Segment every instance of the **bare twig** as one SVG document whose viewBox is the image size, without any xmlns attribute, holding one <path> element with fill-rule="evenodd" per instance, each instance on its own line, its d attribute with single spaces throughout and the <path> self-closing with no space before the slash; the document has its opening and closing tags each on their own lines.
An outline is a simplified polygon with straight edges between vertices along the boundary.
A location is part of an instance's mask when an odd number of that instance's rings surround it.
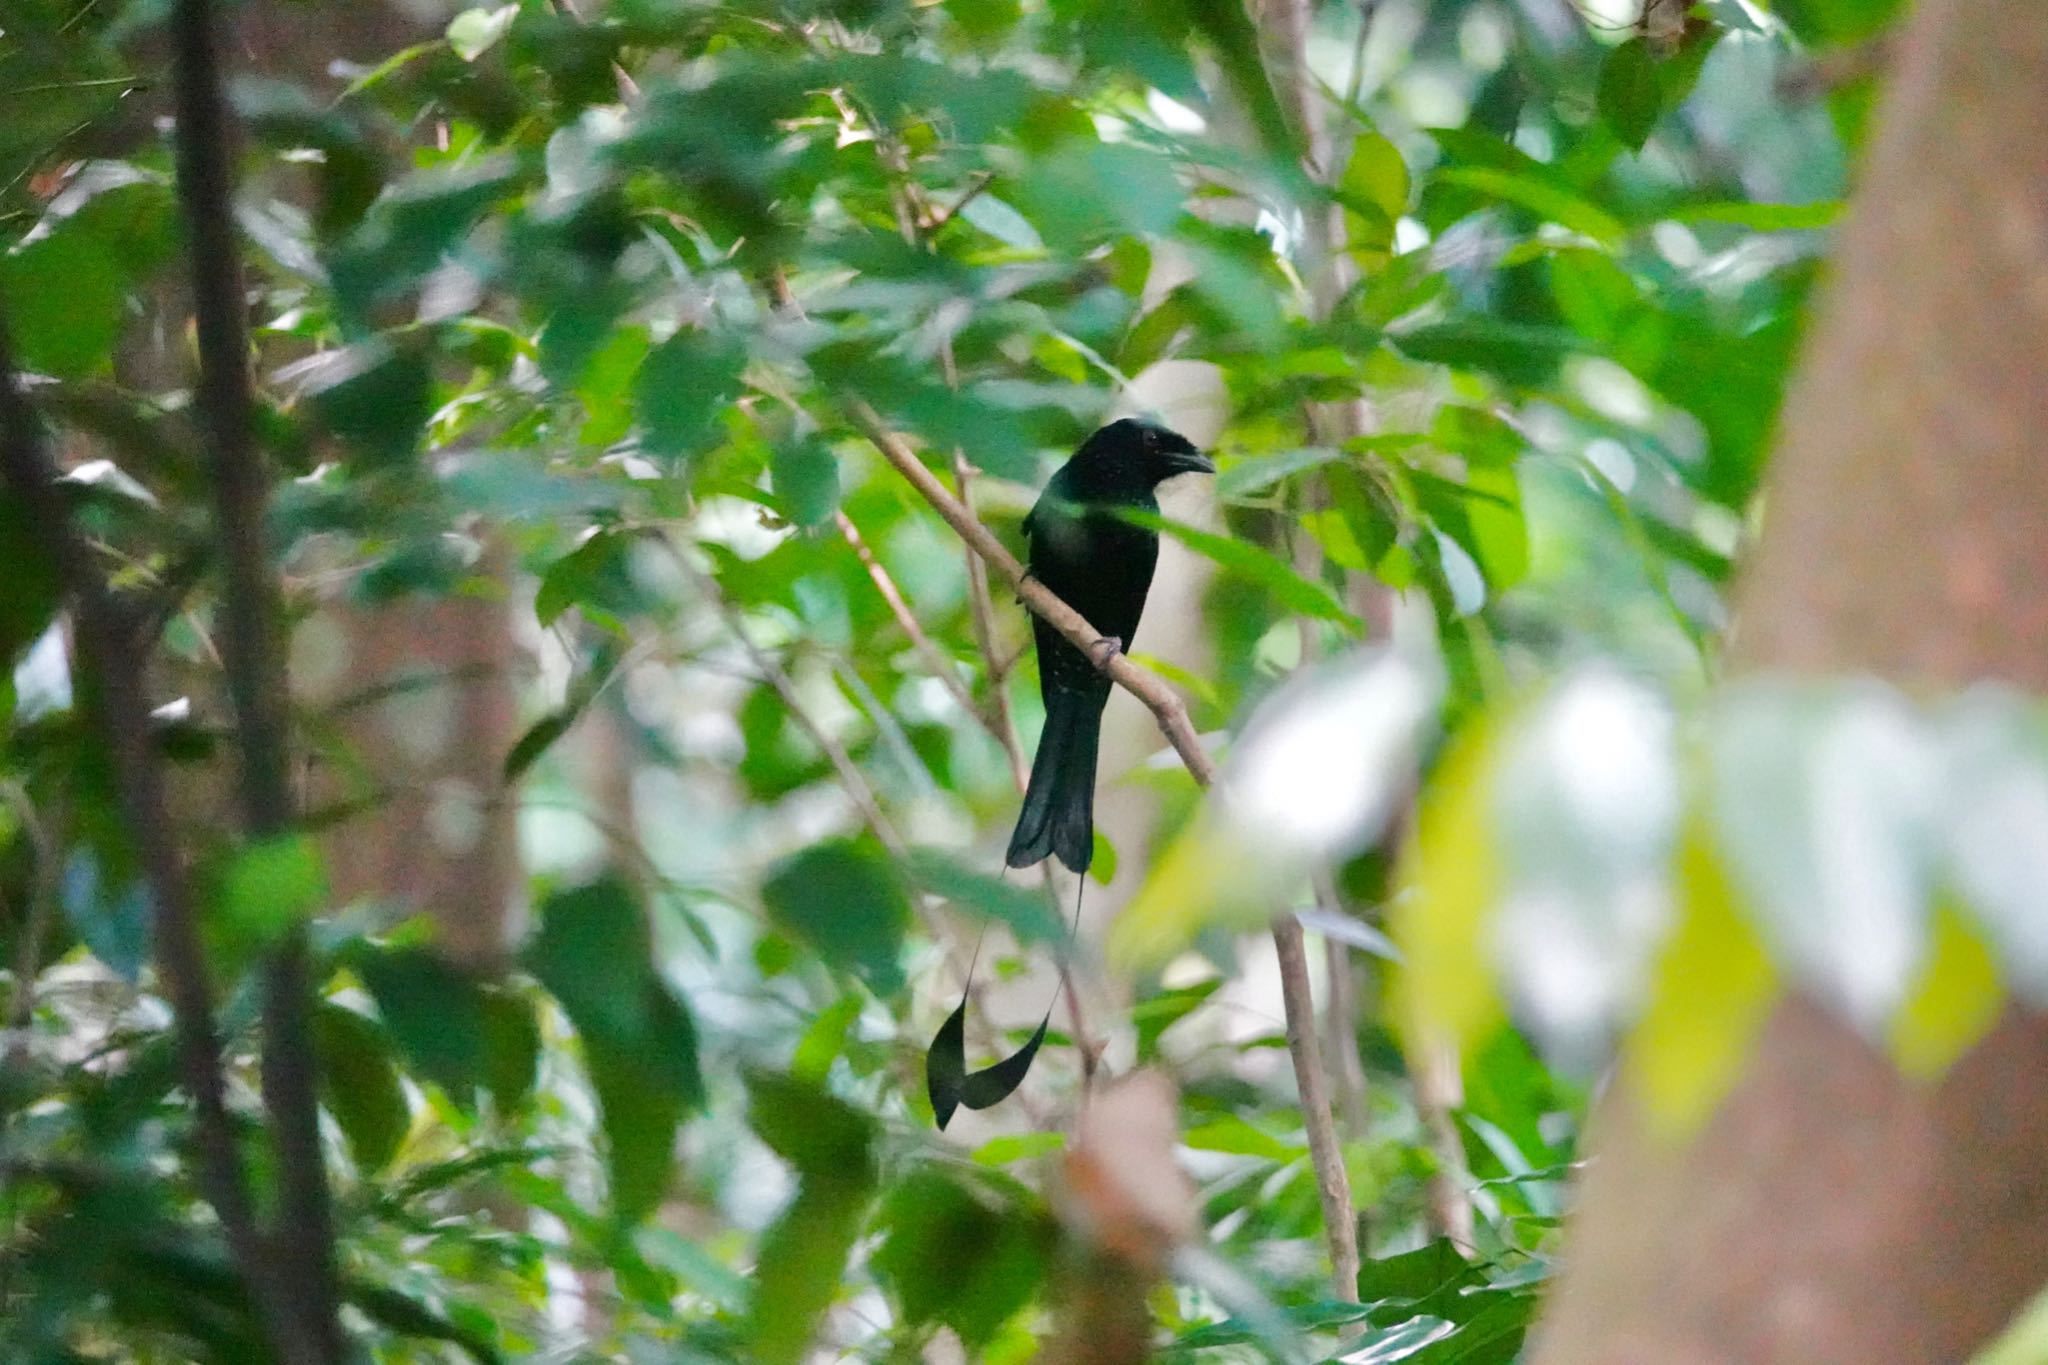
<svg viewBox="0 0 2048 1365">
<path fill-rule="evenodd" d="M 792 715 L 824 753 L 849 799 L 882 846 L 899 859 L 907 855 L 907 845 L 884 811 L 873 788 L 843 745 L 815 719 L 783 667 L 754 641 L 741 618 L 713 577 L 691 562 L 687 553 L 670 539 L 663 539 L 674 561 L 720 617 L 728 631 L 763 678 L 781 698 Z"/>
<path fill-rule="evenodd" d="M 1315 1015 L 1303 930 L 1293 915 L 1282 915 L 1271 928 L 1279 961 L 1288 1046 L 1295 1074 L 1332 1264 L 1332 1289 L 1338 1301 L 1357 1302 L 1360 1263 L 1357 1245 L 1355 1215 L 1346 1167 L 1331 1116 L 1328 1075 L 1324 1065 Z"/>
<path fill-rule="evenodd" d="M 283 658 L 267 534 L 268 475 L 255 444 L 244 291 L 232 201 L 231 119 L 221 90 L 219 25 L 210 0 L 177 0 L 171 23 L 177 122 L 177 183 L 191 257 L 200 375 L 195 399 L 211 457 L 217 524 L 225 576 L 223 638 L 228 687 L 236 714 L 242 761 L 239 791 L 244 829 L 255 839 L 276 835 L 289 827 L 294 806 L 288 765 Z M 290 1358 L 322 1363 L 340 1361 L 343 1347 L 337 1315 L 332 1216 L 319 1129 L 316 1067 L 310 1032 L 310 972 L 305 931 L 302 925 L 289 932 L 267 965 L 261 1087 L 279 1159 L 280 1204 L 273 1272 L 293 1322 Z"/>
<path fill-rule="evenodd" d="M 993 609 L 986 564 L 970 545 L 962 542 L 968 580 L 970 615 L 978 648 L 985 665 L 994 732 L 1004 748 L 1020 793 L 1027 786 L 1029 769 L 1022 752 L 1007 691 L 1008 678 L 1021 652 L 1004 659 L 999 653 L 994 630 Z M 953 461 L 958 500 L 970 517 L 975 517 L 972 495 L 972 469 L 963 452 L 955 450 Z"/>
<path fill-rule="evenodd" d="M 206 964 L 190 887 L 172 832 L 160 759 L 148 727 L 149 706 L 120 610 L 92 566 L 90 553 L 77 533 L 32 412 L 19 387 L 4 323 L 0 320 L 0 472 L 25 510 L 40 553 L 57 569 L 72 605 L 78 646 L 92 686 L 81 690 L 81 701 L 110 751 L 124 817 L 152 901 L 157 972 L 172 1005 L 180 1079 L 194 1102 L 198 1186 L 220 1221 L 233 1263 L 261 1313 L 273 1350 L 282 1361 L 306 1360 L 258 1233 L 229 1116 Z"/>
<path fill-rule="evenodd" d="M 996 727 L 992 720 L 975 701 L 954 662 L 943 653 L 917 620 L 886 567 L 882 565 L 849 517 L 842 510 L 834 515 L 843 536 L 859 558 L 885 604 L 926 663 L 927 668 L 946 688 L 963 708 L 994 735 Z"/>
</svg>

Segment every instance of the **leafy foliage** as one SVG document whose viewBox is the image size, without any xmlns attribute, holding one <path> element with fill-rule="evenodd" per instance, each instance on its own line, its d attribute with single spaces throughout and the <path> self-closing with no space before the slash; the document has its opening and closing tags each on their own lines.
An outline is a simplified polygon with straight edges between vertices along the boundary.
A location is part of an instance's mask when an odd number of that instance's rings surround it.
<svg viewBox="0 0 2048 1365">
<path fill-rule="evenodd" d="M 476 7 L 431 32 L 389 18 L 309 56 L 256 33 L 237 45 L 240 197 L 261 443 L 278 474 L 268 529 L 293 631 L 292 731 L 308 808 L 287 834 L 243 847 L 221 831 L 236 766 L 218 654 L 221 552 L 190 383 L 184 270 L 158 4 L 24 0 L 0 49 L 0 315 L 65 474 L 61 490 L 119 604 L 172 790 L 178 843 L 201 874 L 234 1141 L 268 1209 L 279 1184 L 260 1131 L 260 962 L 270 942 L 310 924 L 316 1046 L 352 1339 L 376 1360 L 912 1356 L 943 1333 L 992 1361 L 1031 1357 L 1072 1307 L 1087 1218 L 1054 1198 L 1088 1045 L 1178 1078 L 1180 1143 L 1218 1275 L 1180 1266 L 1152 1299 L 1155 1344 L 1179 1358 L 1513 1359 L 1549 1265 L 1585 1097 L 1503 1023 L 1510 1004 L 1470 956 L 1510 893 L 1584 889 L 1637 864 L 1551 869 L 1522 855 L 1578 845 L 1569 821 L 1511 831 L 1488 795 L 1514 728 L 1497 713 L 1569 662 L 1599 654 L 1690 703 L 1709 676 L 1786 371 L 1870 98 L 1866 80 L 1793 108 L 1779 81 L 1816 47 L 1867 40 L 1896 5 L 1703 5 L 1674 46 L 1463 0 L 1317 10 L 1311 54 L 1334 137 L 1320 186 L 1245 7 L 1205 0 Z M 150 942 L 150 905 L 50 565 L 15 494 L 0 495 L 0 943 L 9 1011 L 0 1119 L 0 1356 L 21 1359 L 261 1359 L 264 1328 L 196 1191 L 195 1120 Z M 1162 518 L 1186 620 L 1156 608 L 1137 647 L 1182 686 L 1204 734 L 1234 730 L 1311 657 L 1385 630 L 1428 642 L 1444 745 L 1419 723 L 1363 755 L 1385 808 L 1330 835 L 1253 845 L 1214 842 L 1185 780 L 1122 755 L 1104 785 L 1150 812 L 1094 866 L 1145 883 L 1162 942 L 1108 1018 L 1079 947 L 1086 1020 L 1040 1022 L 1067 931 L 1049 896 L 987 872 L 1016 803 L 1005 726 L 1030 736 L 1040 708 L 1023 622 L 866 444 L 855 398 L 962 483 L 1006 539 L 1055 461 L 1120 403 L 1168 407 L 1191 374 L 1197 398 L 1171 414 L 1217 458 L 1216 507 Z M 1314 1172 L 1271 1001 L 1235 930 L 1300 900 L 1320 863 L 1334 863 L 1323 951 L 1366 1002 L 1405 964 L 1438 1023 L 1468 1042 L 1464 1104 L 1434 1116 L 1380 1007 L 1330 1031 L 1350 1114 L 1341 1153 L 1372 1232 L 1357 1305 L 1330 1301 Z M 1633 936 L 1636 994 L 1581 1035 L 1625 1020 L 1666 1112 L 1691 1120 L 1734 1067 L 1790 950 L 1703 824 L 1673 821 L 1649 855 L 1687 871 L 1668 937 Z M 378 611 L 496 608 L 522 714 L 469 786 L 384 772 L 351 726 L 366 712 L 425 746 L 447 678 L 368 679 Z M 1932 1073 L 1969 1042 L 1996 973 L 2036 951 L 1986 876 L 1962 881 L 1888 973 L 1883 1019 L 1903 1063 Z M 961 1028 L 956 1098 L 976 1108 L 969 1058 L 1045 1052 L 1022 1096 L 937 1136 L 918 1059 L 973 960 L 1005 1027 Z M 360 841 L 444 852 L 516 810 L 518 890 L 486 910 L 503 951 L 459 957 L 448 940 L 467 887 Z M 1404 878 L 1436 909 L 1395 951 L 1376 922 Z M 1441 1241 L 1430 1188 L 1457 1181 L 1476 1220 L 1469 1248 Z M 1428 786 L 1404 874 L 1391 844 L 1416 777 Z M 455 633 L 439 616 L 384 637 L 401 656 Z M 843 516 L 903 598 L 899 614 L 847 543 Z M 350 822 L 382 810 L 425 831 L 416 845 Z M 1235 881 L 1271 847 L 1280 874 Z"/>
</svg>

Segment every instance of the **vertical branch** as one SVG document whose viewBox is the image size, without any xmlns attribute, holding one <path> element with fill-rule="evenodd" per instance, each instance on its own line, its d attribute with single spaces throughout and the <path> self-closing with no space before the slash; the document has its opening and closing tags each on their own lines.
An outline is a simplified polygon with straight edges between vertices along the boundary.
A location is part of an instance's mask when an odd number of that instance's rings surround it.
<svg viewBox="0 0 2048 1365">
<path fill-rule="evenodd" d="M 236 715 L 241 761 L 239 793 L 244 831 L 258 839 L 287 829 L 293 809 L 285 733 L 286 691 L 266 523 L 269 480 L 254 442 L 245 296 L 232 205 L 232 130 L 222 91 L 219 23 L 210 0 L 178 0 L 171 22 L 177 121 L 177 184 L 190 249 L 200 369 L 196 400 L 211 459 L 216 521 L 224 571 L 222 638 L 227 685 Z M 276 1273 L 310 1361 L 338 1361 L 343 1353 L 336 1313 L 332 1216 L 319 1130 L 315 1064 L 309 1028 L 310 969 L 304 929 L 294 929 L 266 966 L 262 1090 L 279 1158 L 280 1200 Z"/>
<path fill-rule="evenodd" d="M 194 1103 L 198 1186 L 220 1221 L 232 1261 L 256 1305 L 277 1358 L 295 1363 L 312 1359 L 304 1349 L 259 1237 L 228 1111 L 207 968 L 189 881 L 172 836 L 160 759 L 148 726 L 149 705 L 116 603 L 92 566 L 85 543 L 76 531 L 12 361 L 4 319 L 0 319 L 0 475 L 19 502 L 42 556 L 56 568 L 72 606 L 84 679 L 79 698 L 110 753 L 123 813 L 151 899 L 158 975 L 172 1006 L 180 1080 Z"/>
</svg>

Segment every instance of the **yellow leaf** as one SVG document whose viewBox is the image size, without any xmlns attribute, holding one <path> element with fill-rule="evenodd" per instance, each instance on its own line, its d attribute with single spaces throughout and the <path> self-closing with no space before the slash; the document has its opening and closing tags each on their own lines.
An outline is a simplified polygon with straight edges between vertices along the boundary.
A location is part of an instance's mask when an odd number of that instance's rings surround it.
<svg viewBox="0 0 2048 1365">
<path fill-rule="evenodd" d="M 1935 1081 L 1990 1030 L 2002 1009 L 2003 997 L 1998 970 L 1989 947 L 1955 906 L 1945 901 L 1937 905 L 1932 926 L 1932 940 L 1920 979 L 1892 1019 L 1888 1029 L 1890 1050 L 1901 1071 L 1914 1080 Z"/>
<path fill-rule="evenodd" d="M 1127 907 L 1118 915 L 1107 941 L 1107 954 L 1112 965 L 1129 972 L 1158 967 L 1188 945 L 1202 929 L 1214 924 L 1251 929 L 1270 918 L 1273 907 L 1266 903 L 1271 887 L 1261 872 L 1271 873 L 1270 865 L 1206 809 L 1172 844 Z"/>
<path fill-rule="evenodd" d="M 1740 1079 L 1754 1042 L 1779 995 L 1779 983 L 1767 949 L 1737 905 L 1737 895 L 1719 855 L 1696 822 L 1682 833 L 1677 866 L 1679 909 L 1677 925 L 1653 972 L 1650 1004 L 1631 1037 L 1625 1065 L 1655 1134 L 1674 1143 L 1695 1133 Z"/>
<path fill-rule="evenodd" d="M 1400 877 L 1403 893 L 1394 899 L 1388 927 L 1402 949 L 1407 965 L 1393 983 L 1393 1011 L 1412 1054 L 1433 1043 L 1454 1045 L 1462 1056 L 1488 1035 L 1504 1012 L 1486 937 L 1501 878 L 1493 813 L 1496 720 L 1471 726 L 1455 740 L 1421 800 L 1415 835 L 1403 851 Z"/>
</svg>

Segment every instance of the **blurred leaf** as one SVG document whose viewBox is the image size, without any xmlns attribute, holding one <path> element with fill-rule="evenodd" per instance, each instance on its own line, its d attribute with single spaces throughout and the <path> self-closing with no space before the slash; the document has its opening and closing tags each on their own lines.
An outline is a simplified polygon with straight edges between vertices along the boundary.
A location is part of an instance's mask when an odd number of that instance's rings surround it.
<svg viewBox="0 0 2048 1365">
<path fill-rule="evenodd" d="M 1062 943 L 1068 935 L 1065 924 L 1041 889 L 1029 889 L 971 869 L 943 852 L 920 848 L 912 852 L 907 866 L 911 879 L 923 889 L 984 918 L 1004 923 L 1022 943 Z"/>
<path fill-rule="evenodd" d="M 770 1073 L 753 1073 L 748 1083 L 752 1099 L 751 1122 L 760 1138 L 797 1169 L 797 1194 L 765 1236 L 753 1277 L 753 1298 L 746 1331 L 754 1358 L 771 1365 L 793 1365 L 805 1357 L 823 1313 L 838 1296 L 840 1282 L 875 1188 L 874 1121 L 813 1085 Z"/>
<path fill-rule="evenodd" d="M 2007 1006 L 1998 968 L 1989 947 L 1954 905 L 1940 903 L 1933 914 L 1929 952 L 1914 987 L 1888 1025 L 1889 1051 L 1904 1075 L 1923 1082 L 1935 1081 L 1989 1033 Z"/>
<path fill-rule="evenodd" d="M 312 1022 L 320 1075 L 322 1099 L 345 1136 L 357 1168 L 367 1175 L 382 1170 L 396 1155 L 410 1125 L 410 1115 L 386 1039 L 371 1019 L 325 1000 L 315 1010 Z"/>
<path fill-rule="evenodd" d="M 562 1006 L 584 1043 L 585 1060 L 603 1112 L 615 1211 L 622 1222 L 633 1223 L 655 1209 L 665 1192 L 677 1129 L 684 1114 L 704 1100 L 694 1025 L 686 1009 L 654 969 L 651 938 L 641 906 L 621 882 L 609 879 L 551 895 L 542 908 L 540 930 L 522 954 L 527 967 Z"/>
<path fill-rule="evenodd" d="M 542 1046 L 539 1025 L 531 1000 L 522 993 L 504 986 L 483 991 L 483 1083 L 501 1114 L 522 1109 L 532 1095 L 538 1080 Z"/>
<path fill-rule="evenodd" d="M 988 1192 L 930 1166 L 920 1166 L 894 1184 L 885 1197 L 875 1223 L 883 1236 L 870 1261 L 878 1278 L 902 1308 L 903 1320 L 912 1325 L 940 1323 L 953 1328 L 972 1352 L 988 1342 L 1000 1326 L 1029 1302 L 1045 1273 L 1052 1230 L 1042 1213 L 1017 1207 L 1018 1200 L 998 1200 Z"/>
<path fill-rule="evenodd" d="M 150 958 L 153 932 L 151 898 L 140 880 L 109 886 L 103 861 L 87 847 L 73 848 L 65 864 L 58 889 L 59 900 L 67 918 L 84 943 L 102 963 L 130 984 L 137 983 Z"/>
<path fill-rule="evenodd" d="M 1623 144 L 1639 152 L 1662 115 L 1664 95 L 1660 60 L 1646 38 L 1637 35 L 1610 50 L 1603 61 L 1598 84 L 1599 113 Z"/>
<path fill-rule="evenodd" d="M 1561 329 L 1523 325 L 1474 316 L 1415 326 L 1392 335 L 1390 339 L 1403 352 L 1414 359 L 1492 373 L 1511 383 L 1533 386 L 1548 382 L 1563 359 L 1583 345 L 1575 335 Z"/>
<path fill-rule="evenodd" d="M 519 9 L 515 4 L 491 8 L 471 8 L 458 13 L 447 25 L 446 36 L 452 49 L 464 62 L 472 62 L 498 42 L 509 29 Z"/>
<path fill-rule="evenodd" d="M 1191 1149 L 1257 1157 L 1268 1160 L 1285 1162 L 1299 1159 L 1306 1154 L 1306 1148 L 1287 1143 L 1254 1127 L 1234 1114 L 1189 1129 L 1182 1134 L 1182 1143 Z"/>
<path fill-rule="evenodd" d="M 432 950 L 416 947 L 367 949 L 353 956 L 352 964 L 378 1006 L 379 1015 L 407 1058 L 423 1077 L 442 1087 L 455 1102 L 468 1107 L 483 1072 L 485 1051 L 483 995 L 474 979 Z"/>
<path fill-rule="evenodd" d="M 44 557 L 26 512 L 11 489 L 0 489 L 0 562 L 9 565 L 8 591 L 0 594 L 0 671 L 11 677 L 16 658 L 46 632 L 61 601 L 62 586 L 54 565 Z"/>
<path fill-rule="evenodd" d="M 838 461 L 829 445 L 817 438 L 780 443 L 773 448 L 770 469 L 771 483 L 785 515 L 792 523 L 802 527 L 816 526 L 828 520 L 839 506 L 840 496 Z"/>
<path fill-rule="evenodd" d="M 892 995 L 905 985 L 898 954 L 912 914 L 907 890 L 895 865 L 864 841 L 841 839 L 818 844 L 780 862 L 760 890 L 772 922 L 784 931 L 809 943 L 829 966 L 858 974 L 879 995 Z"/>
<path fill-rule="evenodd" d="M 633 389 L 645 448 L 652 454 L 677 458 L 691 456 L 716 428 L 716 418 L 723 405 L 738 392 L 740 373 L 747 357 L 743 345 L 736 337 L 684 328 L 655 348 L 643 363 Z"/>
<path fill-rule="evenodd" d="M 222 929 L 244 944 L 269 944 L 312 916 L 329 898 L 327 878 L 318 844 L 303 834 L 285 834 L 257 840 L 241 848 L 229 863 L 222 878 L 216 911 Z"/>
<path fill-rule="evenodd" d="M 1136 1003 L 1130 1011 L 1130 1020 L 1137 1033 L 1137 1057 L 1140 1064 L 1145 1064 L 1157 1057 L 1159 1040 L 1165 1031 L 1194 1011 L 1224 984 L 1224 978 L 1218 977 L 1191 986 L 1163 990 Z"/>
<path fill-rule="evenodd" d="M 1528 174 L 1520 170 L 1489 166 L 1452 166 L 1439 169 L 1432 178 L 1433 184 L 1470 190 L 1487 197 L 1521 206 L 1544 219 L 1582 234 L 1610 248 L 1619 246 L 1627 234 L 1627 227 L 1616 217 L 1548 177 Z"/>
<path fill-rule="evenodd" d="M 1346 223 L 1346 245 L 1351 252 L 1385 253 L 1392 249 L 1394 225 L 1409 207 L 1410 175 L 1401 154 L 1386 137 L 1374 131 L 1362 131 L 1354 141 L 1338 185 Z"/>
<path fill-rule="evenodd" d="M 360 448 L 367 457 L 382 464 L 411 457 L 435 405 L 432 373 L 427 358 L 417 345 L 395 346 L 381 340 L 361 346 L 347 360 L 347 375 L 312 392 L 310 398 L 322 421 L 337 437 Z"/>
<path fill-rule="evenodd" d="M 1755 203 L 1740 201 L 1721 201 L 1683 205 L 1670 211 L 1667 216 L 1671 221 L 1686 222 L 1723 223 L 1759 232 L 1825 229 L 1840 221 L 1846 206 L 1842 200 L 1824 200 L 1808 203 Z"/>
<path fill-rule="evenodd" d="M 168 189 L 120 162 L 94 162 L 81 169 L 32 230 L 0 258 L 0 291 L 17 363 L 23 370 L 78 379 L 107 370 L 127 305 L 124 295 L 149 277 L 169 257 L 177 239 Z"/>
<path fill-rule="evenodd" d="M 1766 950 L 1736 902 L 1736 893 L 1720 857 L 1703 830 L 1694 827 L 1682 837 L 1675 874 L 1679 897 L 1679 917 L 1652 977 L 1649 1004 L 1630 1037 L 1625 1064 L 1655 1130 L 1670 1143 L 1696 1133 L 1740 1078 L 1755 1042 L 1779 994 L 1778 978 Z"/>
<path fill-rule="evenodd" d="M 1493 808 L 1493 728 L 1484 721 L 1470 725 L 1452 740 L 1425 787 L 1413 834 L 1403 851 L 1401 881 L 1409 890 L 1389 907 L 1389 930 L 1407 959 L 1408 969 L 1395 978 L 1391 1006 L 1411 1054 L 1442 1041 L 1469 1052 L 1502 1017 L 1502 1004 L 1485 945 L 1487 921 L 1502 881 Z"/>
<path fill-rule="evenodd" d="M 1362 631 L 1362 623 L 1338 599 L 1327 585 L 1307 579 L 1268 550 L 1248 542 L 1217 534 L 1137 509 L 1119 509 L 1119 516 L 1165 534 L 1233 574 L 1270 592 L 1283 608 L 1319 619 L 1340 623 L 1353 635 Z"/>
</svg>

